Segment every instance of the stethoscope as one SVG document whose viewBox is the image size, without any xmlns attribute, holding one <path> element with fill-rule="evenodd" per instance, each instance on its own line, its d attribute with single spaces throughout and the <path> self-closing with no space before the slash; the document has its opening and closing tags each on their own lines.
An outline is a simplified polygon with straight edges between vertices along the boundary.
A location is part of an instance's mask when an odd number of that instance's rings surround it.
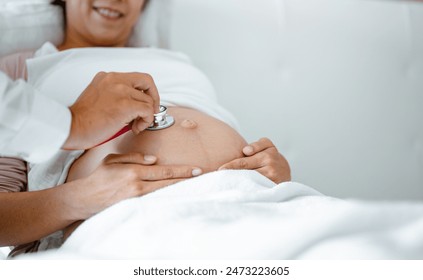
<svg viewBox="0 0 423 280">
<path fill-rule="evenodd" d="M 166 106 L 160 105 L 159 109 L 159 113 L 154 114 L 154 119 L 153 123 L 145 130 L 154 131 L 159 130 L 167 128 L 171 126 L 175 123 L 175 121 L 173 117 L 167 114 L 167 108 Z M 131 126 L 132 125 L 128 124 L 119 131 L 117 133 L 107 140 L 95 146 L 98 146 L 110 141 L 119 136 L 131 130 Z"/>
<path fill-rule="evenodd" d="M 154 114 L 154 122 L 146 129 L 149 130 L 153 130 L 151 131 L 158 130 L 159 130 L 167 128 L 173 125 L 175 121 L 174 122 L 174 118 L 171 115 L 167 114 L 167 107 L 162 105 L 160 105 L 160 112 L 156 114 Z"/>
</svg>

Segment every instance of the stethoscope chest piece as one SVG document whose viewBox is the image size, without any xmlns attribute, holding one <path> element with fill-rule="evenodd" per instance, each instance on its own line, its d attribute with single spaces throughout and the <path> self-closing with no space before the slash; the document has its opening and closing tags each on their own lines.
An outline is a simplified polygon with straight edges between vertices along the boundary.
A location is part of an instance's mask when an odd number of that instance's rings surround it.
<svg viewBox="0 0 423 280">
<path fill-rule="evenodd" d="M 173 125 L 174 123 L 175 122 L 173 117 L 167 114 L 167 107 L 160 105 L 160 112 L 156 114 L 154 114 L 154 122 L 146 129 L 149 130 L 159 130 L 167 128 Z"/>
</svg>

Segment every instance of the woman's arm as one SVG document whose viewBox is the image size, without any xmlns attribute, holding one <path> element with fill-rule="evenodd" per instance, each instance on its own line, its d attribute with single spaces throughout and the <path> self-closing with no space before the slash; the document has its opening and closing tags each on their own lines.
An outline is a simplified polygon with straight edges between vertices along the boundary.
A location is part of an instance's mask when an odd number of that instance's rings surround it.
<svg viewBox="0 0 423 280">
<path fill-rule="evenodd" d="M 197 168 L 189 166 L 164 166 L 152 165 L 157 160 L 146 157 L 140 154 L 136 154 L 111 155 L 107 156 L 99 167 L 90 176 L 49 189 L 40 191 L 13 193 L 0 193 L 0 246 L 17 245 L 37 240 L 65 227 L 78 220 L 84 220 L 118 202 L 125 199 L 143 195 L 179 181 L 183 178 L 189 178 L 198 174 L 194 172 Z"/>
<path fill-rule="evenodd" d="M 69 193 L 72 184 L 68 184 L 63 186 L 41 191 L 13 193 L 0 193 L 0 246 L 13 246 L 37 240 L 65 227 L 73 221 L 77 220 L 78 210 Z"/>
</svg>

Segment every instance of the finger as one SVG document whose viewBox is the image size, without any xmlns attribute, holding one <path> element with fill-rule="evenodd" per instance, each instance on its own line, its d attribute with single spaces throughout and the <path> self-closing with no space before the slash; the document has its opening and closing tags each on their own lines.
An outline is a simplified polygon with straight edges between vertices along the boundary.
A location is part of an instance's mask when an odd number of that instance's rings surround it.
<svg viewBox="0 0 423 280">
<path fill-rule="evenodd" d="M 141 118 L 136 118 L 130 125 L 131 129 L 134 134 L 137 135 L 141 132 L 148 128 L 151 124 L 151 122 L 145 121 L 145 120 Z"/>
<path fill-rule="evenodd" d="M 255 170 L 275 183 L 280 183 L 281 180 L 280 179 L 278 175 L 278 173 L 274 172 L 275 171 L 267 166 L 264 167 L 262 167 Z"/>
<path fill-rule="evenodd" d="M 101 71 L 97 73 L 94 77 L 92 81 L 92 84 L 97 84 L 101 82 L 107 75 L 109 73 L 103 72 L 105 71 Z"/>
<path fill-rule="evenodd" d="M 139 118 L 135 120 L 134 121 L 132 125 L 132 131 L 136 134 L 137 134 L 142 131 L 143 131 L 151 125 L 153 123 L 141 118 Z"/>
<path fill-rule="evenodd" d="M 137 121 L 135 125 L 132 125 L 133 131 L 136 134 L 145 129 L 148 125 L 154 121 L 154 114 L 159 112 L 159 107 L 160 99 L 153 79 L 149 74 L 132 72 L 134 73 L 120 73 L 118 72 L 104 73 L 99 72 L 95 77 L 99 79 L 105 79 L 106 85 L 110 84 L 113 86 L 119 86 L 115 89 L 122 95 L 129 98 L 129 102 L 126 102 L 122 107 L 125 111 L 125 115 L 127 116 L 126 123 L 132 122 L 136 119 L 142 119 L 142 121 Z"/>
<path fill-rule="evenodd" d="M 127 93 L 131 98 L 125 109 L 128 113 L 128 111 L 133 113 L 128 115 L 132 116 L 131 121 L 137 119 L 141 119 L 145 122 L 149 124 L 153 122 L 154 120 L 155 106 L 152 98 L 141 91 L 134 89 L 126 89 Z"/>
<path fill-rule="evenodd" d="M 270 139 L 266 138 L 262 138 L 257 141 L 250 144 L 243 148 L 243 151 L 244 155 L 249 156 L 251 156 L 255 154 L 265 150 L 269 148 L 274 147 L 274 145 Z"/>
<path fill-rule="evenodd" d="M 187 179 L 168 179 L 170 180 L 152 181 L 147 182 L 143 181 L 138 183 L 139 196 L 141 196 L 155 191 L 162 188 L 172 185 L 181 181 L 185 180 Z"/>
<path fill-rule="evenodd" d="M 154 113 L 159 113 L 160 98 L 158 92 L 156 85 L 152 76 L 146 73 L 141 73 L 133 72 L 131 73 L 117 73 L 120 74 L 125 75 L 124 77 L 132 86 L 134 88 L 140 91 L 149 96 L 153 99 L 154 111 Z"/>
<path fill-rule="evenodd" d="M 157 160 L 157 157 L 156 157 L 152 155 L 145 155 L 141 153 L 128 153 L 126 154 L 109 154 L 103 161 L 107 164 L 133 164 L 150 165 L 154 164 Z"/>
<path fill-rule="evenodd" d="M 284 182 L 291 181 L 291 175 L 290 170 L 289 168 L 285 168 L 278 170 L 273 169 L 267 166 L 260 168 L 256 169 L 256 171 L 257 171 L 277 184 Z"/>
<path fill-rule="evenodd" d="M 265 164 L 263 163 L 262 156 L 260 154 L 249 157 L 247 157 L 236 159 L 232 161 L 221 166 L 218 170 L 233 169 L 237 170 L 246 169 L 256 169 L 264 166 Z"/>
<path fill-rule="evenodd" d="M 137 135 L 142 131 L 144 130 L 138 128 L 139 124 L 136 123 L 137 119 L 133 121 L 131 125 L 131 129 L 134 134 Z M 142 128 L 141 126 L 140 128 Z"/>
<path fill-rule="evenodd" d="M 147 181 L 156 181 L 170 179 L 185 178 L 189 178 L 193 177 L 198 176 L 203 173 L 200 168 L 189 166 L 162 166 L 156 165 L 154 166 L 137 166 L 138 170 L 137 172 L 140 180 Z"/>
</svg>

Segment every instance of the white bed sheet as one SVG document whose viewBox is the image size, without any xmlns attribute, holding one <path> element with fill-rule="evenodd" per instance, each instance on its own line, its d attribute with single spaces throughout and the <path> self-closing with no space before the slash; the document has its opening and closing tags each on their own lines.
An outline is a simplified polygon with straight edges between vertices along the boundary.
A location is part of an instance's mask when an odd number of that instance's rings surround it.
<svg viewBox="0 0 423 280">
<path fill-rule="evenodd" d="M 323 195 L 311 188 L 298 183 L 288 182 L 276 186 L 266 178 L 253 171 L 221 171 L 208 174 L 179 183 L 145 196 L 124 201 L 105 210 L 83 223 L 59 249 L 20 257 L 27 259 L 103 258 L 108 259 L 423 259 L 423 203 L 399 202 L 369 202 L 353 200 L 341 200 Z"/>
</svg>

